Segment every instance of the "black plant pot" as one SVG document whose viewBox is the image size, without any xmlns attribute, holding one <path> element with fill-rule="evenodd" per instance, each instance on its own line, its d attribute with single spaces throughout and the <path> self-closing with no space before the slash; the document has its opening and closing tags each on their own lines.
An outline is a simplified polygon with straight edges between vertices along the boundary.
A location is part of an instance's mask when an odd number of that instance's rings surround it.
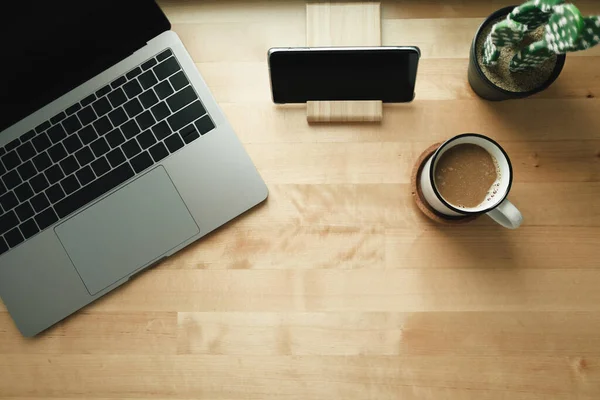
<svg viewBox="0 0 600 400">
<path fill-rule="evenodd" d="M 549 79 L 543 84 L 537 88 L 526 92 L 511 92 L 503 89 L 494 84 L 486 77 L 478 64 L 476 51 L 476 44 L 479 36 L 485 27 L 493 21 L 509 14 L 516 6 L 509 6 L 499 10 L 488 16 L 478 29 L 472 42 L 470 50 L 468 73 L 468 80 L 470 85 L 476 94 L 481 97 L 488 100 L 495 101 L 524 98 L 544 90 L 552 84 L 557 79 L 561 72 L 565 62 L 566 56 L 563 54 L 558 55 L 555 67 Z"/>
</svg>

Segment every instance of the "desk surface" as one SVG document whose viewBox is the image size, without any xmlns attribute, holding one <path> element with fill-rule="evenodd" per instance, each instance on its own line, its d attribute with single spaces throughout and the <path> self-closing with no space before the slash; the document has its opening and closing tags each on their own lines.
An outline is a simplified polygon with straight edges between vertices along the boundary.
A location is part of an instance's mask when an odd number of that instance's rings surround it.
<svg viewBox="0 0 600 400">
<path fill-rule="evenodd" d="M 303 1 L 161 1 L 162 5 L 271 190 L 268 202 L 33 340 L 22 339 L 0 302 L 0 398 L 266 399 L 527 399 L 599 399 L 600 387 L 600 99 L 600 48 L 570 56 L 559 80 L 548 91 L 528 100 L 491 104 L 475 98 L 466 81 L 468 47 L 476 29 L 486 15 L 510 2 L 466 0 L 386 2 L 382 6 L 384 44 L 415 44 L 423 51 L 414 103 L 385 107 L 382 125 L 307 125 L 304 107 L 274 107 L 270 100 L 265 52 L 271 46 L 302 46 L 305 42 L 305 14 Z M 510 198 L 523 212 L 526 222 L 518 231 L 507 231 L 485 217 L 466 227 L 441 227 L 427 221 L 412 202 L 409 186 L 411 166 L 426 146 L 462 132 L 481 132 L 498 140 L 510 154 L 515 168 L 515 183 Z M 600 4 L 594 0 L 577 1 L 584 14 L 600 13 Z"/>
</svg>

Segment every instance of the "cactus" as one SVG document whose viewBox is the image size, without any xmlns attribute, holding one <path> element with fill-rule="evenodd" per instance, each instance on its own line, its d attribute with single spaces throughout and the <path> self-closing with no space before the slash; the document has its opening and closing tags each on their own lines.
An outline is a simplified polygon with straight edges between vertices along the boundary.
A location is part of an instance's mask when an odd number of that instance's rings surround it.
<svg viewBox="0 0 600 400">
<path fill-rule="evenodd" d="M 574 51 L 578 51 L 585 50 L 596 45 L 600 43 L 600 16 L 595 16 L 593 17 L 585 17 L 584 20 L 583 30 L 573 46 Z"/>
<path fill-rule="evenodd" d="M 509 68 L 511 72 L 516 72 L 525 71 L 540 65 L 555 54 L 570 51 L 575 48 L 575 44 L 579 37 L 584 25 L 584 21 L 580 14 L 578 9 L 572 4 L 556 6 L 545 28 L 545 35 L 543 40 L 534 43 L 520 50 L 510 61 Z"/>
<path fill-rule="evenodd" d="M 502 47 L 508 45 L 516 45 L 521 42 L 527 29 L 527 26 L 507 18 L 493 26 L 490 35 L 488 36 L 484 45 L 484 57 L 483 61 L 485 65 L 495 65 L 499 57 L 500 52 L 497 47 Z"/>
<path fill-rule="evenodd" d="M 490 33 L 484 42 L 482 64 L 489 66 L 496 65 L 501 53 L 501 48 L 507 46 L 515 48 L 520 45 L 526 33 L 531 31 L 545 24 L 543 39 L 528 45 L 518 51 L 509 63 L 509 71 L 514 72 L 527 71 L 540 65 L 550 58 L 558 54 L 588 49 L 600 43 L 600 16 L 582 17 L 577 7 L 571 4 L 563 4 L 565 0 L 530 0 L 513 9 L 506 18 L 493 26 Z"/>
<path fill-rule="evenodd" d="M 529 32 L 542 25 L 547 23 L 552 13 L 553 7 L 564 2 L 564 0 L 531 0 L 517 7 L 509 14 L 509 18 L 514 21 L 518 22 L 527 26 Z"/>
</svg>

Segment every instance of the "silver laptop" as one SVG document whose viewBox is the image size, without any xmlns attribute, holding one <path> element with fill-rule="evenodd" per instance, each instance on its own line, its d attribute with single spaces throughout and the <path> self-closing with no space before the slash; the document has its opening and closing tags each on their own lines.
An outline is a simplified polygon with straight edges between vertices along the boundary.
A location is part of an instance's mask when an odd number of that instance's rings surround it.
<svg viewBox="0 0 600 400">
<path fill-rule="evenodd" d="M 0 296 L 23 335 L 32 337 L 259 203 L 267 198 L 267 189 L 177 35 L 171 31 L 169 21 L 153 0 L 62 1 L 37 2 L 34 9 L 11 12 L 10 22 L 1 27 L 3 59 L 0 74 Z"/>
</svg>

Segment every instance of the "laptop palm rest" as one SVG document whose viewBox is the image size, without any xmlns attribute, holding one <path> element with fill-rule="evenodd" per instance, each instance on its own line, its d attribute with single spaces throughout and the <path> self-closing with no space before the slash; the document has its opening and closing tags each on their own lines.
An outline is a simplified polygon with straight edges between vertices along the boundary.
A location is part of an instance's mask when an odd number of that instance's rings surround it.
<svg viewBox="0 0 600 400">
<path fill-rule="evenodd" d="M 63 245 L 90 294 L 94 295 L 147 265 L 159 259 L 166 253 L 199 233 L 199 229 L 164 168 L 160 166 L 141 177 L 56 227 L 55 231 Z"/>
</svg>

